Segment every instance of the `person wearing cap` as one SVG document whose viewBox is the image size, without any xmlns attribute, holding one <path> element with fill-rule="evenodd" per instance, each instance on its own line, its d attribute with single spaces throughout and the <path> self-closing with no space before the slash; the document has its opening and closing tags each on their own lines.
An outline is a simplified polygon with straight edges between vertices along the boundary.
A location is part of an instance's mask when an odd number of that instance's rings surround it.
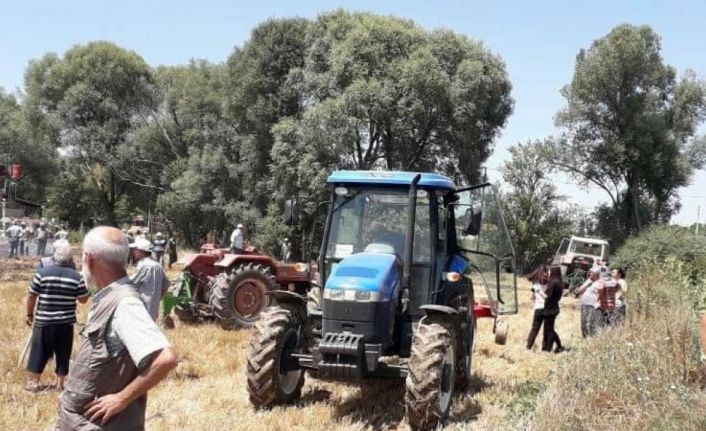
<svg viewBox="0 0 706 431">
<path fill-rule="evenodd" d="M 156 321 L 159 314 L 159 308 L 160 302 L 169 287 L 169 281 L 161 265 L 151 258 L 153 247 L 152 243 L 145 238 L 137 237 L 134 243 L 130 244 L 131 254 L 137 266 L 136 273 L 130 278 L 139 293 L 152 319 Z"/>
<path fill-rule="evenodd" d="M 596 309 L 598 305 L 597 289 L 600 284 L 600 270 L 596 267 L 592 267 L 589 272 L 589 276 L 585 282 L 577 289 L 577 294 L 581 295 L 580 304 L 581 302 L 581 331 L 584 338 L 592 336 L 595 334 L 596 324 Z"/>
<path fill-rule="evenodd" d="M 59 229 L 54 235 L 54 239 L 61 240 L 67 240 L 69 235 L 69 233 L 62 224 Z"/>
<path fill-rule="evenodd" d="M 20 240 L 23 234 L 23 229 L 22 229 L 18 220 L 15 220 L 14 222 L 5 232 L 6 237 L 8 238 L 10 247 L 9 258 L 13 257 L 17 259 L 19 258 L 19 250 Z"/>
<path fill-rule="evenodd" d="M 288 238 L 285 238 L 283 243 L 281 247 L 281 256 L 284 263 L 288 263 L 290 262 L 291 254 L 291 243 L 290 243 Z"/>
<path fill-rule="evenodd" d="M 45 223 L 40 223 L 36 231 L 36 236 L 35 236 L 37 244 L 37 250 L 36 252 L 37 256 L 44 257 L 49 234 L 48 234 Z"/>
<path fill-rule="evenodd" d="M 155 256 L 156 261 L 163 266 L 163 257 L 165 253 L 167 245 L 167 241 L 162 233 L 158 232 L 155 236 L 153 251 Z"/>
<path fill-rule="evenodd" d="M 231 244 L 231 249 L 232 253 L 237 254 L 242 254 L 244 247 L 244 235 L 243 230 L 244 226 L 242 224 L 238 224 L 236 228 L 232 233 L 230 238 Z"/>
</svg>

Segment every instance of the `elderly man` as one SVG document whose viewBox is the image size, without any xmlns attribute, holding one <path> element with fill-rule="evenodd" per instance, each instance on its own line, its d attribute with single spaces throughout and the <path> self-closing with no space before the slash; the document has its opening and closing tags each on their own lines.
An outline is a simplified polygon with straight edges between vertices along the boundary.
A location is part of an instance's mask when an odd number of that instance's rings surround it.
<svg viewBox="0 0 706 431">
<path fill-rule="evenodd" d="M 98 291 L 93 300 L 66 388 L 61 397 L 58 423 L 56 429 L 63 431 L 112 430 L 145 430 L 146 393 L 165 378 L 177 365 L 177 356 L 170 347 L 168 340 L 150 317 L 139 295 L 132 284 L 126 272 L 127 258 L 129 251 L 127 239 L 118 229 L 102 226 L 89 231 L 83 242 L 83 271 L 88 287 L 95 287 Z"/>
<path fill-rule="evenodd" d="M 41 389 L 40 379 L 48 360 L 53 356 L 55 361 L 56 387 L 63 390 L 65 377 L 68 373 L 73 340 L 73 326 L 76 322 L 76 300 L 84 304 L 88 298 L 88 292 L 81 276 L 72 267 L 73 262 L 71 248 L 67 245 L 54 249 L 55 264 L 41 269 L 36 274 L 30 286 L 26 303 L 26 324 L 33 327 L 28 364 L 27 368 L 30 374 L 30 381 L 26 387 L 27 391 L 36 392 Z"/>
<path fill-rule="evenodd" d="M 138 237 L 130 246 L 132 258 L 137 266 L 137 271 L 131 278 L 133 283 L 140 295 L 152 319 L 156 321 L 159 313 L 159 305 L 161 300 L 169 287 L 169 281 L 160 263 L 157 262 L 151 258 L 152 246 L 149 240 Z"/>
<path fill-rule="evenodd" d="M 40 269 L 51 266 L 56 264 L 55 258 L 53 254 L 52 256 L 44 257 L 40 259 L 39 268 Z M 57 250 L 55 249 L 62 248 L 67 247 L 71 246 L 68 240 L 61 239 L 53 242 L 52 245 L 52 249 Z M 67 265 L 72 269 L 76 270 L 75 263 L 72 258 Z"/>
</svg>

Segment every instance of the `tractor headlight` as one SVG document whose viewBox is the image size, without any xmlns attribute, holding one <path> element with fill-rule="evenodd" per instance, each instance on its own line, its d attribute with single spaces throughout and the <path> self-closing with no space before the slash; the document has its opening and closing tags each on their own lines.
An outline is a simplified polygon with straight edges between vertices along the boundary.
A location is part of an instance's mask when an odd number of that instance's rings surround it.
<svg viewBox="0 0 706 431">
<path fill-rule="evenodd" d="M 338 289 L 326 289 L 325 292 L 326 293 L 325 298 L 327 296 L 329 297 L 325 299 L 337 300 L 341 300 L 344 299 L 344 294 L 345 294 L 344 290 Z"/>
<path fill-rule="evenodd" d="M 299 273 L 309 272 L 308 271 L 308 265 L 305 263 L 296 263 L 294 266 L 294 270 Z"/>
<path fill-rule="evenodd" d="M 323 298 L 328 300 L 345 301 L 375 302 L 382 300 L 380 292 L 350 289 L 324 289 Z"/>
</svg>

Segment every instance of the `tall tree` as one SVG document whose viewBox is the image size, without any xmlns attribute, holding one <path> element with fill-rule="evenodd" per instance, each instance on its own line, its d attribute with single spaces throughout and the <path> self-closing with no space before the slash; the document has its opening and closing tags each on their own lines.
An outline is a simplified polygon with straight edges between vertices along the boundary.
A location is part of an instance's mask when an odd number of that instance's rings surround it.
<svg viewBox="0 0 706 431">
<path fill-rule="evenodd" d="M 551 181 L 552 166 L 545 156 L 540 142 L 528 142 L 524 144 L 520 143 L 509 148 L 511 159 L 503 164 L 502 171 L 503 179 L 510 188 L 503 196 L 506 208 L 507 223 L 515 242 L 523 269 L 528 270 L 533 266 L 548 261 L 559 246 L 561 239 L 573 233 L 572 230 L 578 227 L 576 222 L 580 217 L 576 214 L 576 209 L 560 206 L 564 199 Z"/>
<path fill-rule="evenodd" d="M 39 78 L 37 93 L 39 108 L 53 116 L 53 121 L 58 129 L 59 144 L 65 155 L 82 168 L 82 174 L 87 177 L 98 192 L 102 221 L 117 225 L 116 206 L 122 197 L 134 186 L 143 186 L 144 171 L 152 168 L 151 154 L 141 153 L 135 148 L 132 135 L 137 125 L 142 123 L 153 113 L 155 98 L 155 89 L 150 68 L 139 55 L 108 42 L 93 42 L 73 47 L 61 59 L 45 58 L 39 64 L 49 64 L 44 74 Z"/>
<path fill-rule="evenodd" d="M 55 159 L 56 153 L 53 147 L 44 140 L 34 134 L 32 126 L 15 96 L 8 94 L 0 86 L 0 163 L 17 163 L 23 166 L 23 177 L 16 185 L 16 197 L 38 202 L 43 200 L 46 186 L 51 183 L 52 177 L 56 169 Z"/>
<path fill-rule="evenodd" d="M 586 183 L 597 185 L 609 195 L 614 208 L 627 206 L 630 216 L 625 222 L 624 229 L 638 232 L 646 222 L 668 219 L 678 204 L 677 190 L 688 183 L 694 170 L 704 166 L 704 139 L 693 139 L 697 126 L 704 116 L 706 103 L 706 93 L 703 82 L 689 71 L 678 81 L 675 69 L 662 61 L 660 37 L 648 26 L 620 25 L 577 55 L 573 81 L 561 91 L 568 104 L 557 116 L 557 125 L 565 128 L 565 135 L 553 144 L 551 156 L 557 165 Z"/>
</svg>

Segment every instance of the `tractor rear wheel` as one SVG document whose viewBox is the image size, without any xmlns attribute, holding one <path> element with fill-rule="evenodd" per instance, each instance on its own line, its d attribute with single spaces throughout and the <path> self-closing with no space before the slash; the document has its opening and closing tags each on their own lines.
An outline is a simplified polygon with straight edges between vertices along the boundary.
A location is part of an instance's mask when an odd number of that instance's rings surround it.
<svg viewBox="0 0 706 431">
<path fill-rule="evenodd" d="M 268 408 L 276 405 L 290 403 L 300 398 L 301 394 L 301 389 L 304 383 L 304 370 L 295 366 L 296 358 L 291 357 L 293 353 L 302 353 L 304 349 L 299 340 L 302 324 L 301 317 L 292 310 L 275 305 L 270 307 L 263 312 L 260 320 L 257 324 L 250 342 L 247 363 L 247 387 L 250 400 L 255 408 Z"/>
<path fill-rule="evenodd" d="M 417 430 L 435 429 L 448 415 L 452 402 L 456 377 L 455 337 L 448 329 L 437 323 L 419 325 L 412 342 L 412 350 L 409 362 L 409 373 L 406 379 L 406 392 L 405 399 L 408 420 L 411 428 Z"/>
<path fill-rule="evenodd" d="M 239 266 L 230 274 L 223 273 L 218 275 L 212 283 L 210 293 L 210 300 L 214 316 L 224 329 L 234 329 L 240 327 L 252 327 L 258 319 L 262 311 L 269 305 L 270 299 L 267 293 L 277 288 L 277 283 L 269 268 L 258 264 L 249 263 Z"/>
</svg>

